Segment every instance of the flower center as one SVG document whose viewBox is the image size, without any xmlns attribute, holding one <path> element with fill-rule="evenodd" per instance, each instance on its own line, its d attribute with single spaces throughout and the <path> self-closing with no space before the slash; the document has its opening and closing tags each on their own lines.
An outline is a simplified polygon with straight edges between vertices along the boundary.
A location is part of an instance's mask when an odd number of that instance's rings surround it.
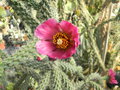
<svg viewBox="0 0 120 90">
<path fill-rule="evenodd" d="M 56 33 L 53 37 L 53 42 L 56 46 L 57 48 L 64 49 L 68 48 L 70 41 L 70 39 L 69 39 L 67 34 L 62 32 L 60 32 Z"/>
<path fill-rule="evenodd" d="M 58 39 L 57 42 L 58 45 L 60 45 L 64 42 L 63 41 L 62 39 Z"/>
</svg>

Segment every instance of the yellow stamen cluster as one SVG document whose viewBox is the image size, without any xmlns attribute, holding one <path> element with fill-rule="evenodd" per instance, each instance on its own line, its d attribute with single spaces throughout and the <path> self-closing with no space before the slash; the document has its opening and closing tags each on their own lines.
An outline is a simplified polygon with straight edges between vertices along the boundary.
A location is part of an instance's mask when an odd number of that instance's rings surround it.
<svg viewBox="0 0 120 90">
<path fill-rule="evenodd" d="M 67 35 L 66 33 L 59 32 L 57 33 L 53 36 L 53 42 L 56 46 L 57 48 L 64 49 L 68 48 L 70 41 L 69 43 L 70 40 Z"/>
</svg>

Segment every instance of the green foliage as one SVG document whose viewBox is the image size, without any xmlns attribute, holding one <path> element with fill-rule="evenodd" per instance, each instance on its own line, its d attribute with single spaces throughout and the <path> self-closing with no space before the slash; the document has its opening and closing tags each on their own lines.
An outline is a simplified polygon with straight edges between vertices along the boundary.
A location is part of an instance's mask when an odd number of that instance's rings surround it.
<svg viewBox="0 0 120 90">
<path fill-rule="evenodd" d="M 0 83 L 4 84 L 2 85 L 6 84 L 5 78 L 4 67 L 3 59 L 7 57 L 7 56 L 1 49 L 0 52 Z"/>
<path fill-rule="evenodd" d="M 37 85 L 33 84 L 31 85 L 36 86 L 36 89 L 41 90 L 47 89 L 52 90 L 74 90 L 79 90 L 81 89 L 75 87 L 77 87 L 76 85 L 78 85 L 76 83 L 80 82 L 79 80 L 79 79 L 83 80 L 81 82 L 86 81 L 83 83 L 88 83 L 86 84 L 91 85 L 89 87 L 101 88 L 99 81 L 100 83 L 101 79 L 101 76 L 95 73 L 96 74 L 92 74 L 86 78 L 82 73 L 82 67 L 71 64 L 69 62 L 56 60 L 57 61 L 50 61 L 46 58 L 41 61 L 33 60 L 26 60 L 26 62 L 21 63 L 18 65 L 17 65 L 16 69 L 21 70 L 22 74 L 23 72 L 22 76 L 17 82 L 14 87 L 14 90 L 26 90 L 33 81 L 37 83 Z M 103 89 L 99 89 L 101 90 Z"/>
<path fill-rule="evenodd" d="M 3 88 L 1 87 L 6 88 L 4 86 L 8 85 L 7 84 L 7 82 L 5 76 L 4 65 L 2 60 L 0 58 L 0 88 Z"/>
<path fill-rule="evenodd" d="M 34 57 L 38 55 L 35 48 L 36 39 L 31 40 L 33 41 L 29 41 L 28 40 L 27 45 L 21 47 L 21 49 L 17 51 L 16 52 L 15 54 L 11 55 L 4 59 L 4 62 L 6 65 L 13 66 L 15 63 L 16 65 L 19 64 L 20 61 L 23 61 L 27 59 L 34 59 Z"/>
<path fill-rule="evenodd" d="M 79 90 L 90 90 L 90 88 L 93 89 L 100 90 L 104 90 L 102 86 L 102 80 L 101 76 L 97 73 L 91 73 L 90 75 L 85 77 L 84 80 L 85 81 L 81 81 L 76 84 L 78 84 L 80 85 L 76 88 Z"/>
<path fill-rule="evenodd" d="M 56 20 L 60 19 L 58 17 L 57 4 L 58 3 L 53 0 L 43 0 L 39 2 L 36 2 L 32 0 L 25 0 L 21 1 L 15 0 L 10 0 L 8 1 L 9 3 L 13 8 L 16 12 L 16 13 L 21 19 L 24 23 L 24 25 L 28 28 L 28 32 L 32 33 L 31 34 L 35 31 L 34 30 L 39 23 L 40 25 L 40 22 L 42 22 L 48 19 L 49 18 L 55 18 Z"/>
<path fill-rule="evenodd" d="M 13 90 L 14 83 L 13 85 L 13 83 L 9 83 L 7 87 L 7 90 Z"/>
<path fill-rule="evenodd" d="M 0 58 L 0 79 L 3 75 L 4 70 L 2 60 Z"/>
<path fill-rule="evenodd" d="M 120 34 L 119 30 L 120 26 L 119 25 L 120 21 L 116 21 L 118 22 L 112 22 L 112 27 L 110 32 L 110 36 L 109 47 L 109 52 L 107 52 L 106 60 L 106 64 L 108 68 L 112 68 L 113 64 L 114 64 L 116 56 L 117 57 L 119 57 L 120 53 L 120 45 L 119 47 L 120 43 Z"/>
<path fill-rule="evenodd" d="M 65 3 L 65 8 L 64 12 L 66 13 L 70 13 L 75 10 L 77 5 L 76 5 L 75 1 L 77 0 L 71 1 L 68 0 L 66 4 Z"/>
<path fill-rule="evenodd" d="M 5 9 L 3 9 L 5 8 L 0 6 L 0 18 L 2 18 L 6 16 L 7 14 Z"/>
<path fill-rule="evenodd" d="M 7 57 L 6 53 L 4 53 L 1 49 L 0 52 L 0 59 L 5 59 Z"/>
<path fill-rule="evenodd" d="M 9 1 L 9 3 L 13 8 L 16 12 L 18 16 L 21 16 L 19 17 L 23 20 L 22 21 L 26 22 L 24 23 L 30 27 L 30 29 L 34 30 L 35 28 L 38 24 L 34 19 L 35 18 L 31 18 L 33 17 L 29 14 L 31 13 L 26 13 L 29 11 L 25 10 L 28 8 L 22 7 L 22 4 L 20 2 L 14 1 Z M 30 32 L 30 31 L 29 30 L 29 32 Z M 31 30 L 31 32 L 32 32 L 32 31 Z"/>
<path fill-rule="evenodd" d="M 103 4 L 105 0 L 86 0 L 86 2 L 88 5 L 88 7 L 87 7 L 90 13 L 93 15 L 97 14 L 101 9 Z"/>
</svg>

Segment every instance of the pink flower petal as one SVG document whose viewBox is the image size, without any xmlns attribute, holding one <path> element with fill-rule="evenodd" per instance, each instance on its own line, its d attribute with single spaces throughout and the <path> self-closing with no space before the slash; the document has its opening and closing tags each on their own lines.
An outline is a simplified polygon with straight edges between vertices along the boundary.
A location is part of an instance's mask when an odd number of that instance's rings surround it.
<svg viewBox="0 0 120 90">
<path fill-rule="evenodd" d="M 73 47 L 68 48 L 65 52 L 63 56 L 65 58 L 67 58 L 73 55 L 76 51 L 76 50 L 75 46 L 71 46 Z"/>
<path fill-rule="evenodd" d="M 111 68 L 108 72 L 108 75 L 112 77 L 116 75 L 116 74 Z"/>
<path fill-rule="evenodd" d="M 37 52 L 44 55 L 47 55 L 52 52 L 52 51 L 56 49 L 56 48 L 52 42 L 48 41 L 42 41 L 42 40 L 38 42 L 37 41 L 36 46 Z"/>
<path fill-rule="evenodd" d="M 60 59 L 64 59 L 68 58 L 73 55 L 76 51 L 75 47 L 70 47 L 69 49 L 65 50 L 56 49 L 56 50 L 48 54 L 48 56 L 52 57 L 50 58 Z"/>
<path fill-rule="evenodd" d="M 36 29 L 34 35 L 35 33 L 35 37 L 36 35 L 39 39 L 50 40 L 51 40 L 53 35 L 55 35 L 59 30 L 59 23 L 54 19 L 48 19 L 48 20 L 39 25 L 38 26 Z"/>
<path fill-rule="evenodd" d="M 79 37 L 78 28 L 69 22 L 65 21 L 61 21 L 63 22 L 60 22 L 60 27 L 62 28 L 63 32 L 68 33 L 66 34 L 71 35 L 72 39 L 74 40 L 76 44 L 75 43 L 76 47 L 80 44 L 79 39 Z"/>
<path fill-rule="evenodd" d="M 109 78 L 109 83 L 114 84 L 118 84 L 117 80 L 115 80 L 115 77 L 116 73 L 111 69 L 110 68 L 108 72 Z"/>
<path fill-rule="evenodd" d="M 59 23 L 61 28 L 63 29 L 63 31 L 69 34 L 72 34 L 73 30 L 77 30 L 77 27 L 70 23 L 71 22 L 64 21 L 62 21 Z"/>
<path fill-rule="evenodd" d="M 56 59 L 64 59 L 63 54 L 64 56 L 65 51 L 64 50 L 56 49 L 56 50 L 48 54 L 50 55 L 47 55 L 51 58 Z"/>
<path fill-rule="evenodd" d="M 116 78 L 110 78 L 109 81 L 109 83 L 114 84 L 118 84 L 117 80 L 114 79 Z"/>
</svg>

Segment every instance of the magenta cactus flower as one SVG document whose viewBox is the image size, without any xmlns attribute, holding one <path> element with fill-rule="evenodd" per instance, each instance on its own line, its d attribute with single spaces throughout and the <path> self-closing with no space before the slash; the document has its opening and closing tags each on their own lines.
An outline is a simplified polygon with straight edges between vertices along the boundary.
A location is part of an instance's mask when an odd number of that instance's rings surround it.
<svg viewBox="0 0 120 90">
<path fill-rule="evenodd" d="M 118 84 L 117 80 L 115 78 L 116 74 L 111 68 L 108 73 L 109 77 L 109 83 L 112 84 Z"/>
<path fill-rule="evenodd" d="M 76 49 L 80 43 L 79 40 L 78 28 L 69 22 L 65 21 L 61 21 L 59 24 L 55 19 L 48 19 L 48 20 L 39 25 L 38 26 L 35 30 L 34 34 L 36 34 L 34 35 L 40 39 L 41 40 L 37 42 L 36 45 L 37 52 L 44 55 L 48 55 L 50 58 L 57 59 L 64 59 L 68 58 L 73 55 L 76 51 Z"/>
</svg>

